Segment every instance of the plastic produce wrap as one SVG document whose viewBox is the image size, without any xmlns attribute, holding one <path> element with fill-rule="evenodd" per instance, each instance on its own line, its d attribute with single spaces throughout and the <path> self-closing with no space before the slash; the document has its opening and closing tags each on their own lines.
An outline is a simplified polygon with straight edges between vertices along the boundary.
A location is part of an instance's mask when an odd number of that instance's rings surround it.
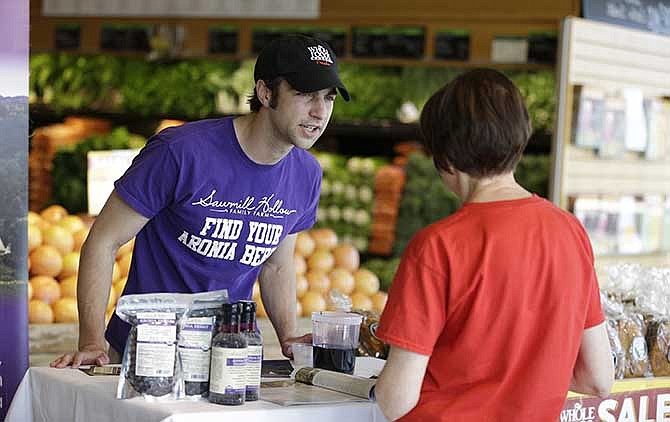
<svg viewBox="0 0 670 422">
<path fill-rule="evenodd" d="M 623 379 L 626 366 L 626 355 L 619 337 L 618 321 L 613 319 L 607 319 L 606 326 L 608 336 L 613 357 L 615 373 L 615 379 Z"/>
<path fill-rule="evenodd" d="M 175 399 L 183 395 L 183 375 L 177 353 L 177 341 L 184 319 L 194 302 L 203 301 L 227 301 L 227 290 L 194 294 L 178 294 L 166 293 L 127 295 L 120 298 L 116 308 L 116 314 L 131 326 L 123 356 L 122 367 L 117 388 L 117 398 L 121 399 L 142 396 L 148 399 L 159 398 Z"/>
<path fill-rule="evenodd" d="M 652 375 L 646 340 L 646 325 L 641 314 L 633 313 L 618 321 L 619 335 L 622 347 L 626 354 L 624 378 L 646 377 Z"/>
<path fill-rule="evenodd" d="M 638 311 L 645 315 L 650 315 L 658 319 L 664 319 L 668 317 L 669 313 L 667 288 L 670 281 L 670 277 L 667 269 L 662 269 L 651 267 L 643 270 L 638 281 L 635 293 L 635 304 Z"/>
<path fill-rule="evenodd" d="M 375 332 L 379 322 L 379 314 L 373 311 L 354 310 L 354 312 L 364 316 L 360 327 L 359 344 L 357 351 L 359 356 L 369 356 L 377 358 L 386 359 L 388 355 L 389 346 L 375 336 Z"/>
<path fill-rule="evenodd" d="M 632 300 L 636 298 L 639 291 L 639 282 L 645 269 L 640 264 L 620 264 L 611 266 L 607 270 L 608 276 L 602 288 L 610 294 L 623 300 Z"/>
<path fill-rule="evenodd" d="M 334 288 L 329 291 L 327 299 L 327 305 L 329 310 L 345 312 L 350 312 L 352 307 L 352 301 L 350 297 L 342 293 L 338 289 Z"/>
<path fill-rule="evenodd" d="M 624 317 L 624 308 L 623 304 L 619 301 L 607 295 L 605 292 L 601 291 L 600 294 L 601 304 L 603 311 L 605 315 L 608 319 L 618 320 Z"/>
</svg>

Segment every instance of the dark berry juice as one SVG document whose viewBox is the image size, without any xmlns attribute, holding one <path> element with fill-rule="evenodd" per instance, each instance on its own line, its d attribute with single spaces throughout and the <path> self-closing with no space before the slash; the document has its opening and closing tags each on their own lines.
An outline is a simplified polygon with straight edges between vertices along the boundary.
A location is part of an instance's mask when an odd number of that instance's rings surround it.
<svg viewBox="0 0 670 422">
<path fill-rule="evenodd" d="M 314 367 L 349 374 L 353 374 L 355 365 L 355 349 L 338 349 L 328 345 L 313 346 L 313 359 Z"/>
</svg>

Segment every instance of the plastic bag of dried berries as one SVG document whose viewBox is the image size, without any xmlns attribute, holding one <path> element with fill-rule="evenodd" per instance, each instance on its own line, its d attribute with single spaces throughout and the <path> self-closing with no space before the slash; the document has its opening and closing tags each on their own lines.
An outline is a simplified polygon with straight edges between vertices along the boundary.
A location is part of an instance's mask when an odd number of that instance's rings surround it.
<svg viewBox="0 0 670 422">
<path fill-rule="evenodd" d="M 209 390 L 209 378 L 210 360 L 212 340 L 218 331 L 221 321 L 221 306 L 228 302 L 227 298 L 220 295 L 216 297 L 197 298 L 192 303 L 181 322 L 179 329 L 177 354 L 184 384 L 183 393 L 188 397 L 192 398 L 207 397 Z"/>
<path fill-rule="evenodd" d="M 116 308 L 116 314 L 131 326 L 124 353 L 117 391 L 117 398 L 121 399 L 142 396 L 148 399 L 162 398 L 171 399 L 181 398 L 184 394 L 184 386 L 182 370 L 177 354 L 178 335 L 184 320 L 195 300 L 207 298 L 220 298 L 227 301 L 227 291 L 221 291 L 192 294 L 178 294 L 166 293 L 127 295 L 120 298 Z"/>
</svg>

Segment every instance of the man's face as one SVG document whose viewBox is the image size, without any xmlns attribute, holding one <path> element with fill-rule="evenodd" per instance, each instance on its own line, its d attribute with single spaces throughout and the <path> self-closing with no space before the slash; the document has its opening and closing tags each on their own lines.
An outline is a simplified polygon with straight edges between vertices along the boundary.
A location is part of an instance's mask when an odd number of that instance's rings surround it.
<svg viewBox="0 0 670 422">
<path fill-rule="evenodd" d="M 305 150 L 311 148 L 325 130 L 331 116 L 336 95 L 335 87 L 308 93 L 304 93 L 293 89 L 287 81 L 282 80 L 279 88 L 277 105 L 274 109 L 270 109 L 270 115 L 279 136 L 292 145 Z"/>
</svg>

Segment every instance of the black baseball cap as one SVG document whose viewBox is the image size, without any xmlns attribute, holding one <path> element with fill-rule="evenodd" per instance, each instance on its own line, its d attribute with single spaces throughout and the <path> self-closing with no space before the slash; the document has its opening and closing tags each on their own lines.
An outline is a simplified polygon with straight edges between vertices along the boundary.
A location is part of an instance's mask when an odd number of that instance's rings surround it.
<svg viewBox="0 0 670 422">
<path fill-rule="evenodd" d="M 339 78 L 336 57 L 333 51 L 327 43 L 318 39 L 301 35 L 291 35 L 274 40 L 261 51 L 257 59 L 254 70 L 254 80 L 272 80 L 278 77 L 284 77 L 294 89 L 303 92 L 313 92 L 335 86 L 345 101 L 349 101 L 350 97 L 346 88 Z"/>
</svg>

